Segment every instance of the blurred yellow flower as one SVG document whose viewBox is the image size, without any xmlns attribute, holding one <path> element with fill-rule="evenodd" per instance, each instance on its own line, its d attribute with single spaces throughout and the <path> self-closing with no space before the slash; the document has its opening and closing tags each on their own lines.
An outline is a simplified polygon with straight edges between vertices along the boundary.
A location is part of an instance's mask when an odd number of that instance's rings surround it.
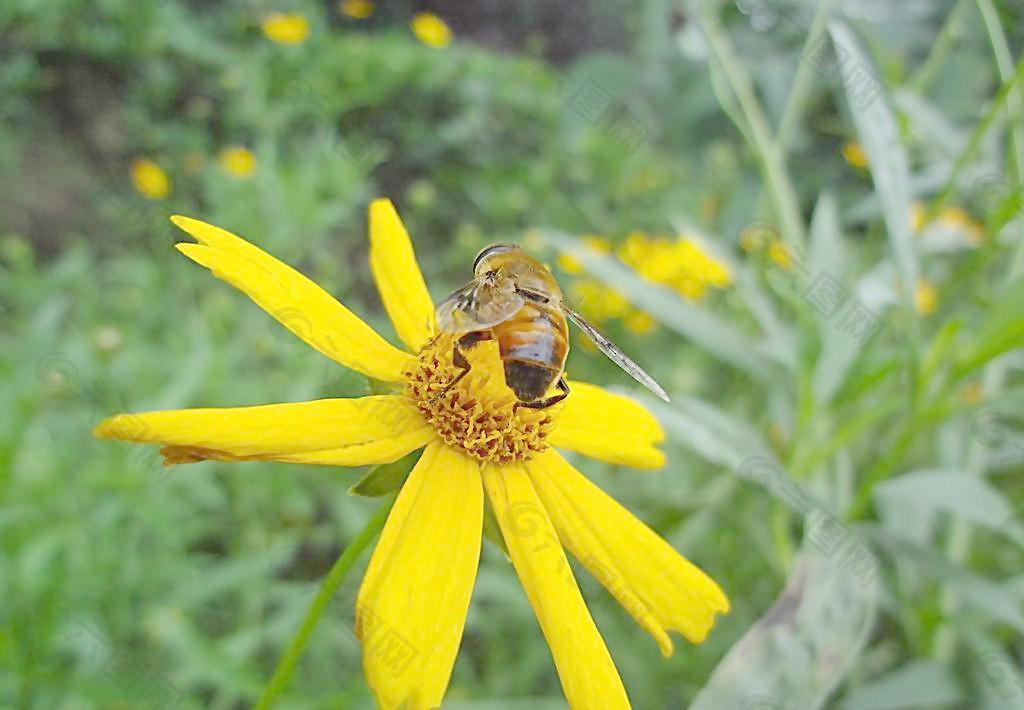
<svg viewBox="0 0 1024 710">
<path fill-rule="evenodd" d="M 356 19 L 365 19 L 371 16 L 375 9 L 375 3 L 368 0 L 342 0 L 339 5 L 341 12 L 347 16 Z"/>
<path fill-rule="evenodd" d="M 593 279 L 583 279 L 575 282 L 570 288 L 571 307 L 582 311 L 592 321 L 599 323 L 614 319 L 622 319 L 630 313 L 632 307 L 627 299 L 621 294 L 603 283 Z"/>
<path fill-rule="evenodd" d="M 256 158 L 250 150 L 242 146 L 235 145 L 224 148 L 218 155 L 218 163 L 223 171 L 238 179 L 245 179 L 251 176 L 256 168 Z"/>
<path fill-rule="evenodd" d="M 310 26 L 304 15 L 297 13 L 273 13 L 265 17 L 261 25 L 264 35 L 269 39 L 279 44 L 288 45 L 294 45 L 302 43 L 307 39 L 310 32 Z"/>
<path fill-rule="evenodd" d="M 927 210 L 925 206 L 920 201 L 916 201 L 911 204 L 910 211 L 910 227 L 913 233 L 920 232 L 926 226 Z"/>
<path fill-rule="evenodd" d="M 741 249 L 748 253 L 753 253 L 761 250 L 767 246 L 771 241 L 777 239 L 774 230 L 763 223 L 757 223 L 748 226 L 743 229 L 740 235 L 739 242 Z"/>
<path fill-rule="evenodd" d="M 920 232 L 930 225 L 937 225 L 945 230 L 959 233 L 965 236 L 968 244 L 972 246 L 979 246 L 984 241 L 984 227 L 967 212 L 960 207 L 945 207 L 933 221 L 927 221 L 928 213 L 926 206 L 917 200 L 911 205 L 910 224 L 912 231 L 916 233 Z"/>
<path fill-rule="evenodd" d="M 413 33 L 425 45 L 435 48 L 445 48 L 451 43 L 452 33 L 448 25 L 438 16 L 429 12 L 420 12 L 413 17 L 410 26 Z"/>
<path fill-rule="evenodd" d="M 781 268 L 787 271 L 792 270 L 793 266 L 792 257 L 787 249 L 780 240 L 776 239 L 770 243 L 768 250 L 768 255 L 769 259 Z"/>
<path fill-rule="evenodd" d="M 981 381 L 975 380 L 965 385 L 960 389 L 959 394 L 962 401 L 970 406 L 974 406 L 980 404 L 983 398 L 983 389 Z"/>
<path fill-rule="evenodd" d="M 914 302 L 916 311 L 922 315 L 928 315 L 934 312 L 936 308 L 938 300 L 938 289 L 929 281 L 923 278 L 918 280 L 916 285 Z"/>
<path fill-rule="evenodd" d="M 649 314 L 643 311 L 635 309 L 623 319 L 623 324 L 626 329 L 633 333 L 641 335 L 651 332 L 655 328 L 656 323 L 653 317 Z"/>
<path fill-rule="evenodd" d="M 732 276 L 727 266 L 704 251 L 698 240 L 691 237 L 681 237 L 674 240 L 661 236 L 652 237 L 641 232 L 632 232 L 617 251 L 621 260 L 649 281 L 671 288 L 688 299 L 697 300 L 704 296 L 708 287 L 724 288 L 732 282 Z"/>
<path fill-rule="evenodd" d="M 138 158 L 132 162 L 130 170 L 132 181 L 137 191 L 148 199 L 158 200 L 166 198 L 171 190 L 171 180 L 161 167 L 151 160 L 144 158 Z"/>
<path fill-rule="evenodd" d="M 948 207 L 941 211 L 937 219 L 938 224 L 947 229 L 964 232 L 967 236 L 969 243 L 975 246 L 979 245 L 983 240 L 984 234 L 984 228 L 965 211 L 959 207 Z"/>
<path fill-rule="evenodd" d="M 594 235 L 584 235 L 579 239 L 585 246 L 592 250 L 602 254 L 609 254 L 611 250 L 610 240 L 606 237 Z M 558 266 L 567 274 L 576 275 L 582 274 L 584 270 L 584 266 L 571 256 L 563 253 L 558 256 L 557 261 Z"/>
<path fill-rule="evenodd" d="M 868 160 L 865 152 L 859 142 L 855 141 L 849 141 L 842 146 L 842 154 L 847 163 L 858 168 L 864 168 L 868 167 Z"/>
</svg>

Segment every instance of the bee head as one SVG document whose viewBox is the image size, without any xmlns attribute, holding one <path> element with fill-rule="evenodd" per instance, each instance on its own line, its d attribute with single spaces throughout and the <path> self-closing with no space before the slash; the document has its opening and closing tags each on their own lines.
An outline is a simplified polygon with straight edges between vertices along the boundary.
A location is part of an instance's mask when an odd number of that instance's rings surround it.
<svg viewBox="0 0 1024 710">
<path fill-rule="evenodd" d="M 479 278 L 485 276 L 490 272 L 497 271 L 510 253 L 519 252 L 520 248 L 516 245 L 504 244 L 495 244 L 487 247 L 479 252 L 474 261 L 473 267 L 475 276 Z"/>
</svg>

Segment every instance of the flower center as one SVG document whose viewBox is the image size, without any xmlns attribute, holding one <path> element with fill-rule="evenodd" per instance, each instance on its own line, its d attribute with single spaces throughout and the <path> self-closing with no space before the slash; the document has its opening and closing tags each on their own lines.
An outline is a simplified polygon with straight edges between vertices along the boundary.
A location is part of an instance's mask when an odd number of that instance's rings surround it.
<svg viewBox="0 0 1024 710">
<path fill-rule="evenodd" d="M 481 461 L 502 464 L 525 460 L 547 448 L 546 437 L 556 424 L 558 405 L 538 410 L 515 405 L 519 401 L 506 383 L 496 341 L 484 341 L 461 351 L 470 365 L 469 371 L 452 387 L 452 382 L 463 370 L 453 364 L 453 337 L 443 334 L 423 348 L 415 362 L 405 374 L 407 381 L 407 393 L 447 444 L 462 448 L 471 456 Z"/>
</svg>

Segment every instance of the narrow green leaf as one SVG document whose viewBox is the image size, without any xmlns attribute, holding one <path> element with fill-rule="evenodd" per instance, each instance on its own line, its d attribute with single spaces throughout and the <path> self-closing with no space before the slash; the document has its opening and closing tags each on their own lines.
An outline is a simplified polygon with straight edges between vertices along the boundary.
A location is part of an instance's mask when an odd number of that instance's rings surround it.
<svg viewBox="0 0 1024 710">
<path fill-rule="evenodd" d="M 417 450 L 394 462 L 372 466 L 360 481 L 349 488 L 348 494 L 368 497 L 380 497 L 399 489 L 418 460 L 421 452 Z"/>
<path fill-rule="evenodd" d="M 962 693 L 951 670 L 940 662 L 920 660 L 911 662 L 851 692 L 839 706 L 843 710 L 900 710 L 911 707 L 937 707 L 955 704 L 962 700 Z"/>
<path fill-rule="evenodd" d="M 877 600 L 877 583 L 860 584 L 838 560 L 830 559 L 813 547 L 805 547 L 798 557 L 786 586 L 774 604 L 730 650 L 692 704 L 690 710 L 718 710 L 722 708 L 797 708 L 815 710 L 823 705 L 863 649 L 874 623 Z"/>
<path fill-rule="evenodd" d="M 877 194 L 881 203 L 894 260 L 899 274 L 904 302 L 912 310 L 914 289 L 919 273 L 915 248 L 910 230 L 910 196 L 908 160 L 901 141 L 897 121 L 887 101 L 883 87 L 877 79 L 877 73 L 852 33 L 844 24 L 834 22 L 828 27 L 840 59 L 838 63 L 849 106 L 860 140 L 868 157 L 869 167 Z"/>
<path fill-rule="evenodd" d="M 935 469 L 910 472 L 879 484 L 872 490 L 878 503 L 902 506 L 911 506 L 928 511 L 949 513 L 963 518 L 973 523 L 1006 535 L 1019 543 L 1024 544 L 1024 534 L 1014 516 L 1013 508 L 1004 495 L 981 477 L 960 471 Z"/>
<path fill-rule="evenodd" d="M 503 552 L 506 558 L 510 559 L 510 555 L 499 524 L 492 508 L 489 498 L 485 497 L 483 524 L 483 532 L 484 536 Z"/>
</svg>

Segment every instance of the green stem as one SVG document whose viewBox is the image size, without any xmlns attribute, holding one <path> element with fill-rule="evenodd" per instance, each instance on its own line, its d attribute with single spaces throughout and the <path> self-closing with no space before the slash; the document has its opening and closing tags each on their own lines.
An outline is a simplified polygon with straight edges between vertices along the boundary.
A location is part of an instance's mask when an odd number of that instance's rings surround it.
<svg viewBox="0 0 1024 710">
<path fill-rule="evenodd" d="M 324 611 L 356 561 L 383 528 L 394 501 L 392 497 L 377 510 L 363 529 L 345 549 L 334 564 L 322 583 L 300 627 L 290 641 L 257 705 L 257 710 L 265 710 L 270 708 L 289 683 L 308 642 Z"/>
<path fill-rule="evenodd" d="M 953 168 L 944 188 L 932 203 L 926 221 L 929 221 L 937 215 L 945 205 L 955 188 L 960 174 L 973 158 L 979 149 L 985 136 L 1000 114 L 1010 94 L 1016 85 L 1024 76 L 1024 56 L 1018 63 L 1014 72 L 1004 83 L 990 105 L 989 110 L 975 128 L 966 146 L 954 164 Z"/>
<path fill-rule="evenodd" d="M 756 156 L 769 192 L 787 247 L 799 254 L 805 254 L 806 237 L 796 192 L 787 172 L 784 153 L 775 138 L 765 113 L 756 95 L 750 79 L 721 26 L 716 13 L 717 7 L 708 7 L 708 1 L 701 4 L 700 20 L 714 60 L 718 63 L 739 105 L 749 131 L 745 136 Z"/>
<path fill-rule="evenodd" d="M 1000 80 L 1006 82 L 1013 75 L 1013 59 L 998 13 L 990 0 L 977 0 L 977 4 L 986 28 L 992 47 Z M 1022 117 L 1022 99 L 1019 91 L 1011 91 L 1008 97 L 1008 106 L 1011 142 L 1014 149 L 1012 153 L 1012 173 L 1018 184 L 1024 177 L 1024 161 L 1024 117 Z"/>
<path fill-rule="evenodd" d="M 955 564 L 963 565 L 970 551 L 972 543 L 972 528 L 964 518 L 958 516 L 953 519 L 946 543 L 946 553 Z M 982 381 L 982 401 L 989 401 L 1002 390 L 1006 379 L 1007 366 L 1006 359 L 1000 358 L 986 367 Z M 939 627 L 934 637 L 934 656 L 943 660 L 952 660 L 956 649 L 958 637 L 956 625 L 946 622 Z M 968 444 L 967 469 L 971 474 L 981 476 L 985 474 L 987 463 L 987 453 L 976 438 L 972 438 Z M 941 591 L 940 606 L 944 619 L 952 618 L 959 607 L 961 599 L 959 591 L 946 584 Z M 1003 283 L 1009 284 L 1024 273 L 1024 242 L 1018 240 L 1014 255 L 1010 260 L 1010 265 Z"/>
<path fill-rule="evenodd" d="M 785 104 L 779 124 L 776 139 L 781 151 L 786 151 L 810 91 L 813 75 L 812 55 L 818 48 L 823 37 L 836 0 L 821 0 L 816 9 L 801 54 L 799 63 L 792 87 Z"/>
<path fill-rule="evenodd" d="M 925 94 L 945 60 L 956 37 L 956 33 L 959 28 L 961 17 L 968 5 L 968 0 L 960 0 L 950 13 L 939 34 L 925 62 L 910 81 L 909 86 L 916 93 Z"/>
</svg>

